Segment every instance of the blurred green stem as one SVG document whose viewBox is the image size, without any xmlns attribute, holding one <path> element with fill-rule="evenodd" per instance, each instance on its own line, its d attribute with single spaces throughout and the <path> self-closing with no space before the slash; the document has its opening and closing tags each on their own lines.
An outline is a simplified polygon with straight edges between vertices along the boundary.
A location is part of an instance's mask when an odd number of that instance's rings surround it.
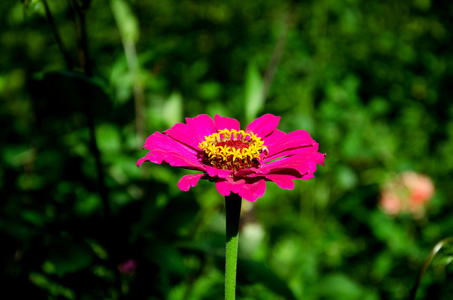
<svg viewBox="0 0 453 300">
<path fill-rule="evenodd" d="M 64 46 L 63 42 L 56 26 L 52 15 L 50 9 L 46 0 L 43 0 L 42 2 L 44 6 L 46 16 L 53 33 L 54 36 L 58 45 L 60 51 L 64 58 L 67 67 L 70 71 L 73 67 L 73 65 L 69 55 Z"/>
<path fill-rule="evenodd" d="M 409 299 L 411 300 L 415 300 L 417 291 L 420 284 L 423 276 L 430 264 L 436 255 L 445 244 L 449 243 L 453 243 L 453 237 L 449 237 L 444 239 L 437 243 L 431 251 L 428 257 L 425 261 L 423 265 L 417 278 L 417 280 L 414 286 L 411 291 Z"/>
<path fill-rule="evenodd" d="M 127 1 L 121 0 L 111 0 L 110 3 L 111 9 L 119 31 L 123 45 L 126 58 L 133 85 L 133 92 L 134 96 L 137 144 L 140 148 L 145 138 L 145 94 L 140 69 L 140 65 L 137 53 L 136 47 L 139 37 L 139 25 L 138 20 L 133 11 L 130 7 Z"/>
<path fill-rule="evenodd" d="M 225 197 L 226 219 L 226 243 L 225 266 L 225 300 L 235 300 L 236 286 L 237 260 L 238 248 L 239 223 L 242 203 L 242 198 L 238 195 L 233 193 Z"/>
<path fill-rule="evenodd" d="M 78 43 L 78 47 L 79 59 L 81 67 L 84 72 L 88 77 L 92 77 L 92 69 L 91 64 L 89 60 L 88 45 L 87 39 L 86 20 L 85 15 L 86 11 L 86 7 L 80 6 L 76 0 L 72 0 L 71 3 L 76 15 L 74 16 L 75 30 Z"/>
<path fill-rule="evenodd" d="M 134 99 L 136 118 L 136 127 L 137 141 L 138 145 L 143 144 L 145 137 L 145 97 L 143 85 L 141 79 L 139 65 L 135 44 L 130 41 L 123 41 L 125 52 L 126 57 L 131 75 L 133 80 L 133 87 Z"/>
<path fill-rule="evenodd" d="M 70 4 L 72 4 L 74 14 L 73 17 L 75 32 L 77 40 L 80 64 L 84 74 L 88 77 L 93 77 L 91 62 L 89 58 L 88 44 L 86 22 L 85 14 L 88 7 L 89 1 L 84 2 L 80 6 L 77 0 L 71 0 Z M 107 219 L 111 219 L 111 211 L 109 203 L 109 193 L 105 181 L 105 176 L 102 164 L 101 155 L 97 142 L 95 130 L 94 116 L 90 107 L 86 107 L 86 113 L 90 135 L 90 143 L 91 150 L 94 156 L 96 167 L 98 187 L 103 207 L 103 214 Z"/>
<path fill-rule="evenodd" d="M 293 23 L 294 16 L 294 3 L 291 3 L 290 9 L 287 14 L 282 24 L 282 29 L 275 46 L 274 47 L 273 52 L 265 73 L 263 83 L 263 101 L 265 101 L 267 97 L 278 67 L 287 42 L 289 32 L 291 27 Z"/>
</svg>

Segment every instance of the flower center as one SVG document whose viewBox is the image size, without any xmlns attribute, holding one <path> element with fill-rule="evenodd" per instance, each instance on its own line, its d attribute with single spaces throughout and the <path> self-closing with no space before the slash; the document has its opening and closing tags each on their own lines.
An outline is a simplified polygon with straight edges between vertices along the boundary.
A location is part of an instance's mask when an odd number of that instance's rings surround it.
<svg viewBox="0 0 453 300">
<path fill-rule="evenodd" d="M 206 139 L 199 144 L 199 148 L 203 150 L 201 157 L 201 162 L 207 165 L 220 169 L 236 171 L 242 169 L 260 166 L 260 154 L 268 155 L 268 150 L 263 141 L 257 135 L 250 131 L 237 130 L 233 129 L 232 130 L 224 129 L 204 138 Z"/>
</svg>

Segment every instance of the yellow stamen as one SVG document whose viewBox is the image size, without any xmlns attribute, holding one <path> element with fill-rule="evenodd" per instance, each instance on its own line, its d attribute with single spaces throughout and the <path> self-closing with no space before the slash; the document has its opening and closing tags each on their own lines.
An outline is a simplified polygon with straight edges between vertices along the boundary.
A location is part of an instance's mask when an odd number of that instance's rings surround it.
<svg viewBox="0 0 453 300">
<path fill-rule="evenodd" d="M 199 143 L 199 147 L 203 152 L 203 161 L 207 164 L 218 168 L 230 170 L 234 169 L 235 170 L 252 167 L 257 167 L 260 165 L 261 153 L 268 154 L 268 151 L 261 138 L 252 132 L 232 129 L 230 130 L 224 129 L 205 137 L 205 140 Z"/>
</svg>

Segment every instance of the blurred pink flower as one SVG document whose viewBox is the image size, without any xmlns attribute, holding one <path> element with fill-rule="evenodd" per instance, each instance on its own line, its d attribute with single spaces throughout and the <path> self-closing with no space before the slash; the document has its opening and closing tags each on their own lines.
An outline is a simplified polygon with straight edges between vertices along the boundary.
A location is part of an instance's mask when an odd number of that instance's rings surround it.
<svg viewBox="0 0 453 300">
<path fill-rule="evenodd" d="M 137 267 L 137 263 L 136 260 L 132 259 L 129 259 L 117 265 L 118 269 L 121 274 L 130 275 L 132 275 L 135 271 Z"/>
<path fill-rule="evenodd" d="M 430 178 L 424 175 L 418 174 L 414 172 L 404 172 L 402 175 L 402 182 L 407 188 L 409 190 L 411 201 L 415 205 L 422 204 L 430 200 L 434 192 L 434 186 Z"/>
<path fill-rule="evenodd" d="M 232 192 L 249 201 L 255 201 L 264 195 L 266 185 L 266 181 L 273 181 L 280 187 L 284 189 L 294 189 L 294 179 L 303 179 L 307 180 L 314 177 L 317 164 L 324 164 L 325 154 L 318 152 L 318 144 L 310 137 L 309 133 L 303 130 L 299 130 L 288 133 L 276 129 L 280 118 L 271 114 L 267 114 L 253 121 L 246 127 L 245 131 L 240 129 L 240 123 L 235 119 L 216 115 L 214 119 L 205 114 L 192 118 L 186 118 L 186 123 L 179 123 L 162 133 L 156 132 L 147 138 L 144 148 L 150 150 L 145 157 L 138 160 L 137 165 L 140 166 L 143 162 L 148 161 L 159 164 L 166 163 L 172 166 L 200 171 L 200 174 L 186 175 L 179 180 L 178 187 L 184 191 L 188 191 L 190 187 L 194 187 L 201 178 L 216 182 L 217 191 L 222 195 L 227 196 Z"/>
<path fill-rule="evenodd" d="M 400 199 L 395 193 L 389 190 L 384 190 L 381 194 L 380 205 L 384 211 L 388 213 L 388 214 L 395 215 L 399 214 L 403 209 L 402 201 Z"/>
<path fill-rule="evenodd" d="M 409 212 L 415 217 L 420 217 L 424 215 L 425 209 L 425 204 L 430 201 L 434 193 L 434 186 L 432 180 L 427 176 L 410 171 L 408 171 L 400 174 L 387 183 L 381 193 L 380 206 L 386 213 L 393 215 L 397 215 L 403 212 Z"/>
</svg>

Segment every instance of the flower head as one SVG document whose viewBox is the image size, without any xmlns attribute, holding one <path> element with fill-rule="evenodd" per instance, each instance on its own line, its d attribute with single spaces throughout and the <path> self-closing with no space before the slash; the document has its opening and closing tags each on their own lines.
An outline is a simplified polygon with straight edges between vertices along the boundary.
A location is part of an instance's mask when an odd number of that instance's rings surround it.
<svg viewBox="0 0 453 300">
<path fill-rule="evenodd" d="M 166 163 L 172 166 L 200 171 L 202 173 L 187 175 L 180 179 L 178 186 L 181 190 L 186 191 L 195 186 L 200 179 L 207 179 L 215 182 L 218 191 L 221 195 L 228 196 L 232 191 L 248 201 L 255 201 L 264 195 L 266 185 L 266 181 L 273 181 L 280 187 L 286 189 L 294 189 L 293 179 L 312 179 L 316 170 L 316 165 L 324 163 L 325 154 L 318 152 L 318 145 L 305 130 L 299 130 L 288 133 L 276 129 L 281 118 L 270 114 L 266 114 L 250 123 L 245 130 L 241 130 L 239 122 L 234 119 L 217 115 L 213 119 L 207 115 L 200 115 L 194 118 L 186 118 L 186 123 L 179 123 L 162 133 L 156 132 L 147 138 L 144 148 L 150 150 L 145 157 L 138 160 L 137 165 L 140 166 L 143 162 L 148 161 L 159 164 Z"/>
</svg>

